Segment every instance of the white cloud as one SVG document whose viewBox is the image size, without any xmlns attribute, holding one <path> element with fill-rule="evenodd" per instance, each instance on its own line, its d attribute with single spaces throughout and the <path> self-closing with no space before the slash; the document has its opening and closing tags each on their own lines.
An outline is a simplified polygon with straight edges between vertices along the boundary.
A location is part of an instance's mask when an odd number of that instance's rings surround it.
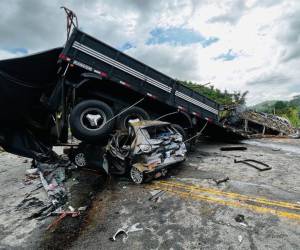
<svg viewBox="0 0 300 250">
<path fill-rule="evenodd" d="M 0 48 L 0 57 L 3 61 L 3 59 L 7 59 L 16 57 L 23 56 L 24 54 L 19 52 L 17 53 L 10 52 L 6 50 L 1 50 Z"/>
</svg>

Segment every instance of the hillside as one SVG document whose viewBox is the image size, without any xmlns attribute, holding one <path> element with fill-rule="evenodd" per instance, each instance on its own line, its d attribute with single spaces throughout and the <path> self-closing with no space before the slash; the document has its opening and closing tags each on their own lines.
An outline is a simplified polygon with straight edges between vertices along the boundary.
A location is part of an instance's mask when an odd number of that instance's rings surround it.
<svg viewBox="0 0 300 250">
<path fill-rule="evenodd" d="M 268 113 L 272 112 L 274 106 L 277 101 L 278 100 L 268 100 L 270 101 L 265 101 L 250 107 L 249 108 L 254 110 L 258 112 L 265 112 L 269 111 Z"/>
</svg>

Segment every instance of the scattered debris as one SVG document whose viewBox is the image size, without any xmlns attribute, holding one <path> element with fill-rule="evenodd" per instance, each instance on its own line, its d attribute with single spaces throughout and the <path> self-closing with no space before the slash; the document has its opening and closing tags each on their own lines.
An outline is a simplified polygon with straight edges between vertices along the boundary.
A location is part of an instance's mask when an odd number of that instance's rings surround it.
<svg viewBox="0 0 300 250">
<path fill-rule="evenodd" d="M 229 178 L 227 175 L 227 177 L 220 179 L 213 179 L 214 182 L 218 185 L 221 183 L 226 182 L 230 179 Z"/>
<path fill-rule="evenodd" d="M 149 202 L 150 201 L 158 202 L 159 198 L 165 194 L 167 192 L 163 190 L 160 190 L 157 192 L 149 198 Z"/>
<path fill-rule="evenodd" d="M 54 207 L 55 208 L 59 207 L 65 203 L 67 199 L 67 194 L 64 185 L 66 178 L 66 170 L 73 169 L 73 164 L 69 160 L 67 156 L 64 155 L 60 156 L 52 156 L 54 157 L 45 162 L 36 162 L 36 164 L 41 181 Z"/>
<path fill-rule="evenodd" d="M 270 170 L 273 168 L 267 164 L 256 160 L 248 159 L 237 161 L 239 160 L 234 159 L 234 163 L 243 163 L 252 167 L 260 171 L 265 171 Z M 249 163 L 249 162 L 253 162 L 258 164 L 261 165 L 265 166 L 264 168 L 260 168 L 259 166 Z"/>
<path fill-rule="evenodd" d="M 234 218 L 236 222 L 242 223 L 245 222 L 245 216 L 241 214 L 239 214 Z"/>
<path fill-rule="evenodd" d="M 27 175 L 38 175 L 38 168 L 30 168 L 32 169 L 27 169 L 25 173 Z"/>
<path fill-rule="evenodd" d="M 247 147 L 241 146 L 234 146 L 230 147 L 221 147 L 220 150 L 223 151 L 237 151 L 241 150 L 242 151 L 247 150 Z"/>
<path fill-rule="evenodd" d="M 282 149 L 280 148 L 272 148 L 272 151 L 280 151 Z"/>
<path fill-rule="evenodd" d="M 241 105 L 234 105 L 230 107 L 226 107 L 227 110 L 230 110 L 230 114 L 223 119 L 223 125 L 231 130 L 236 133 L 239 133 L 243 136 L 247 138 L 259 138 L 271 136 L 279 138 L 284 135 L 293 138 L 299 138 L 299 132 L 297 128 L 293 127 L 288 119 L 271 114 L 260 112 L 256 112 L 251 110 L 247 110 L 245 106 Z"/>
<path fill-rule="evenodd" d="M 72 212 L 76 211 L 75 210 L 72 206 L 68 206 L 69 210 Z"/>
<path fill-rule="evenodd" d="M 84 207 L 80 207 L 79 206 L 78 211 L 86 211 L 87 210 L 87 206 L 82 206 Z"/>
<path fill-rule="evenodd" d="M 267 129 L 269 130 L 276 131 L 279 135 L 282 134 L 288 135 L 297 133 L 297 129 L 292 126 L 289 121 L 285 118 L 281 117 L 271 114 L 255 112 L 250 110 L 246 110 L 246 111 L 238 113 L 238 115 L 240 118 L 245 120 L 247 125 L 245 127 L 245 131 L 250 130 L 249 121 L 252 123 L 260 125 L 262 129 L 262 131 L 257 131 L 260 133 L 265 134 Z"/>
<path fill-rule="evenodd" d="M 137 223 L 133 225 L 127 230 L 127 233 L 126 231 L 127 235 L 130 233 L 134 232 L 141 231 L 144 229 L 137 226 L 141 225 L 139 224 L 141 223 Z"/>
<path fill-rule="evenodd" d="M 238 238 L 239 243 L 240 243 L 244 240 L 243 239 L 242 235 L 239 235 Z"/>
<path fill-rule="evenodd" d="M 125 235 L 127 239 L 128 235 L 126 231 L 124 229 L 120 228 L 121 229 L 118 229 L 114 235 L 113 236 L 113 237 L 108 238 L 112 241 L 116 241 L 116 238 L 118 235 L 125 234 Z"/>
<path fill-rule="evenodd" d="M 60 214 L 60 216 L 53 221 L 47 228 L 47 230 L 48 230 L 53 227 L 59 224 L 66 216 L 77 217 L 80 215 L 80 212 L 70 211 L 64 211 L 60 212 L 55 212 L 52 214 L 57 213 L 55 214 Z"/>
<path fill-rule="evenodd" d="M 137 227 L 141 224 L 139 223 L 135 223 L 134 225 L 130 226 L 127 230 L 123 228 L 119 228 L 113 236 L 113 237 L 108 238 L 112 241 L 116 241 L 116 238 L 118 235 L 125 234 L 125 239 L 128 238 L 128 234 L 131 233 L 141 231 L 144 229 L 140 227 Z"/>
</svg>

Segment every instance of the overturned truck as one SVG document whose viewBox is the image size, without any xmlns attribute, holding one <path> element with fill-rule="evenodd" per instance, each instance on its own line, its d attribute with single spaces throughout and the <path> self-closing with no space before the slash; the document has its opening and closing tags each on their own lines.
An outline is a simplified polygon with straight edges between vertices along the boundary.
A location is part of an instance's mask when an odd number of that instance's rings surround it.
<svg viewBox="0 0 300 250">
<path fill-rule="evenodd" d="M 40 158 L 49 153 L 53 145 L 61 145 L 68 142 L 69 131 L 78 139 L 89 143 L 100 144 L 105 141 L 112 131 L 118 129 L 123 130 L 128 128 L 128 122 L 134 119 L 143 120 L 158 119 L 172 123 L 183 136 L 194 135 L 206 124 L 208 125 L 204 132 L 213 136 L 226 133 L 219 121 L 219 113 L 220 105 L 214 101 L 184 86 L 178 81 L 173 79 L 83 32 L 74 26 L 73 31 L 63 48 L 58 48 L 20 58 L 0 61 L 0 145 L 8 151 L 14 153 L 34 158 Z"/>
</svg>

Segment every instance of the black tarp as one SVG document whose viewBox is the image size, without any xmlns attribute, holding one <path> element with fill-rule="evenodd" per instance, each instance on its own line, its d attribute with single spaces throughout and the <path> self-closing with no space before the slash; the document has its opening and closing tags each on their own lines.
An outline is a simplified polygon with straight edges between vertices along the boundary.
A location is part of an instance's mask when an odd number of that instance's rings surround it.
<svg viewBox="0 0 300 250">
<path fill-rule="evenodd" d="M 57 79 L 57 71 L 58 69 L 57 62 L 59 54 L 63 48 L 57 48 L 51 50 L 15 59 L 11 59 L 0 61 L 0 121 L 5 123 L 13 121 L 26 122 L 26 118 L 37 120 L 41 112 L 45 112 L 44 108 L 40 100 L 44 93 L 50 93 L 56 85 Z"/>
<path fill-rule="evenodd" d="M 63 48 L 57 48 L 47 51 L 19 58 L 0 61 L 0 145 L 9 152 L 39 160 L 43 156 L 50 154 L 51 150 L 50 130 L 53 125 L 53 121 L 50 111 L 42 100 L 50 96 L 57 84 L 57 73 L 58 69 L 57 60 Z"/>
</svg>

